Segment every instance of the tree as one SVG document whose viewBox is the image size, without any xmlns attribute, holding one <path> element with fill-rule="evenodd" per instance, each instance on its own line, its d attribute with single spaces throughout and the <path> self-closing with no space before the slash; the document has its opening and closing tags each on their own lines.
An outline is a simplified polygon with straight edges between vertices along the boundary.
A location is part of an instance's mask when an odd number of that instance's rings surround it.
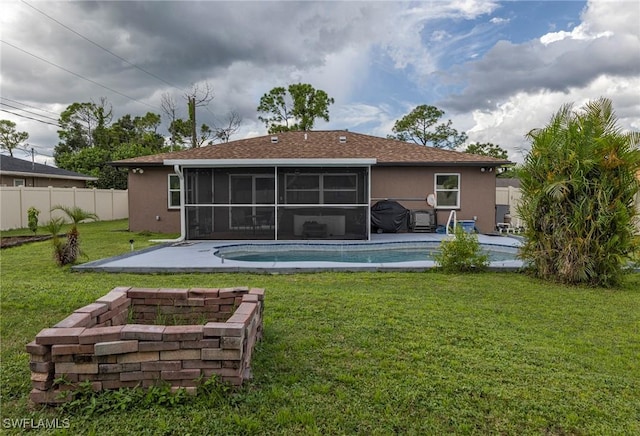
<svg viewBox="0 0 640 436">
<path fill-rule="evenodd" d="M 481 143 L 477 142 L 467 146 L 467 148 L 463 151 L 466 153 L 474 154 L 492 157 L 500 159 L 507 159 L 508 157 L 507 151 L 503 149 L 499 146 L 492 143 Z"/>
<path fill-rule="evenodd" d="M 546 127 L 532 130 L 527 136 L 533 144 L 519 172 L 522 198 L 518 211 L 525 224 L 525 240 L 520 256 L 530 264 L 533 271 L 538 276 L 567 283 L 581 283 L 600 286 L 612 286 L 619 283 L 628 260 L 639 248 L 634 237 L 634 219 L 637 214 L 634 204 L 634 197 L 639 191 L 638 171 L 640 167 L 640 132 L 623 133 L 618 126 L 610 100 L 602 98 L 588 103 L 579 111 L 574 111 L 573 105 L 564 105 L 554 116 Z"/>
<path fill-rule="evenodd" d="M 79 234 L 77 226 L 80 222 L 87 220 L 99 220 L 98 216 L 94 213 L 86 211 L 77 206 L 71 207 L 57 205 L 53 207 L 50 211 L 58 210 L 62 211 L 72 222 L 72 226 L 67 234 L 66 243 L 62 243 L 54 237 L 54 255 L 58 264 L 62 266 L 73 263 L 77 260 L 78 256 L 81 254 L 79 242 Z M 57 227 L 55 218 L 50 225 L 53 230 Z"/>
<path fill-rule="evenodd" d="M 0 120 L 0 148 L 9 152 L 10 156 L 13 156 L 13 150 L 19 147 L 26 147 L 25 141 L 29 138 L 29 134 L 26 132 L 20 132 L 16 131 L 16 123 L 9 120 Z"/>
<path fill-rule="evenodd" d="M 258 116 L 259 120 L 263 121 L 270 134 L 280 132 L 301 130 L 305 131 L 312 130 L 317 117 L 329 122 L 329 105 L 334 104 L 334 99 L 329 97 L 325 91 L 316 89 L 310 84 L 297 83 L 289 85 L 288 88 L 276 87 L 261 97 L 257 111 L 271 115 L 266 117 Z"/>
<path fill-rule="evenodd" d="M 449 120 L 445 123 L 437 124 L 442 117 L 444 116 L 445 112 L 433 106 L 424 105 L 420 105 L 395 123 L 392 130 L 394 134 L 389 136 L 389 138 L 418 144 L 438 148 L 443 148 L 454 149 L 466 141 L 467 137 L 466 133 L 460 133 L 455 129 L 451 127 L 453 121 Z"/>
<path fill-rule="evenodd" d="M 237 133 L 242 122 L 242 118 L 237 112 L 232 110 L 228 113 L 226 118 L 222 124 L 216 123 L 213 128 L 215 138 L 219 140 L 224 143 L 229 142 L 230 138 L 233 134 Z"/>
<path fill-rule="evenodd" d="M 125 115 L 112 124 L 112 107 L 103 97 L 99 103 L 90 102 L 70 104 L 61 115 L 59 123 L 61 128 L 58 132 L 60 140 L 54 151 L 55 160 L 58 167 L 93 176 L 99 179 L 92 183 L 94 187 L 108 189 L 127 189 L 127 173 L 112 166 L 108 162 L 120 159 L 152 154 L 164 151 L 164 137 L 157 132 L 161 122 L 160 115 L 150 112 L 142 116 Z"/>
</svg>

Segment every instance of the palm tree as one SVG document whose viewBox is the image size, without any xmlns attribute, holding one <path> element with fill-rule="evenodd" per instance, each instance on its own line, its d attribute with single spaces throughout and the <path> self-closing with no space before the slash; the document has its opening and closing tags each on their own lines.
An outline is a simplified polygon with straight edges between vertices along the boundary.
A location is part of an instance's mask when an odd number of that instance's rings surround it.
<svg viewBox="0 0 640 436">
<path fill-rule="evenodd" d="M 572 105 L 564 105 L 554 116 L 546 127 L 533 130 L 527 135 L 533 145 L 519 173 L 523 198 L 518 210 L 525 223 L 525 242 L 520 256 L 529 263 L 538 276 L 568 283 L 584 283 L 601 286 L 611 286 L 620 282 L 625 265 L 638 249 L 633 220 L 637 214 L 633 200 L 640 187 L 636 174 L 640 168 L 640 132 L 623 133 L 617 126 L 611 102 L 603 98 L 586 104 L 581 111 L 574 111 Z"/>
<path fill-rule="evenodd" d="M 72 226 L 67 235 L 67 239 L 65 244 L 59 244 L 56 248 L 56 259 L 59 265 L 62 266 L 73 263 L 76 261 L 81 252 L 79 246 L 79 235 L 77 225 L 81 222 L 87 220 L 98 220 L 99 218 L 96 214 L 84 210 L 76 206 L 70 207 L 58 205 L 52 208 L 51 211 L 58 210 L 62 211 L 72 222 Z"/>
</svg>

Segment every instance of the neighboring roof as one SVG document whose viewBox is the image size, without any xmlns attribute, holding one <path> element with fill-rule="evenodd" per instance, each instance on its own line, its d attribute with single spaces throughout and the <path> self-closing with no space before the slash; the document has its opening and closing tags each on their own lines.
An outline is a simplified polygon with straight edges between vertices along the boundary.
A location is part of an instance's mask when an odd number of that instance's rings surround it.
<svg viewBox="0 0 640 436">
<path fill-rule="evenodd" d="M 59 168 L 32 162 L 4 155 L 0 155 L 0 173 L 4 175 L 9 175 L 27 177 L 37 177 L 63 179 L 92 181 L 99 180 L 95 177 L 90 176 Z"/>
<path fill-rule="evenodd" d="M 165 161 L 222 160 L 237 160 L 318 159 L 375 159 L 378 165 L 442 165 L 497 166 L 508 164 L 510 161 L 485 156 L 440 149 L 405 142 L 346 131 L 295 131 L 234 141 L 227 143 L 154 155 L 144 156 L 117 161 L 111 164 L 118 166 L 162 165 Z"/>
</svg>

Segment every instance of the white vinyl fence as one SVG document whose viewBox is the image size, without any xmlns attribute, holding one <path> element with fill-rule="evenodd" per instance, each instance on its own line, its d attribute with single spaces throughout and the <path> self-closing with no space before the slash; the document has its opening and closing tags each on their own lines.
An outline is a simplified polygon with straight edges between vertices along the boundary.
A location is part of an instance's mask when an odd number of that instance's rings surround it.
<svg viewBox="0 0 640 436">
<path fill-rule="evenodd" d="M 59 211 L 49 212 L 54 207 L 60 205 L 70 207 L 77 206 L 89 212 L 97 214 L 100 220 L 114 220 L 128 218 L 128 190 L 89 189 L 79 188 L 29 187 L 0 187 L 0 230 L 5 230 L 28 227 L 28 216 L 27 212 L 30 207 L 34 207 L 40 211 L 38 219 L 39 225 L 46 224 L 52 217 L 65 216 Z"/>
<path fill-rule="evenodd" d="M 509 206 L 510 213 L 512 217 L 512 223 L 517 226 L 521 221 L 521 220 L 517 213 L 517 205 L 519 204 L 521 197 L 520 189 L 513 187 L 496 187 L 496 205 L 505 205 Z M 639 216 L 636 222 L 636 226 L 640 234 L 640 194 L 636 196 L 636 206 Z"/>
</svg>

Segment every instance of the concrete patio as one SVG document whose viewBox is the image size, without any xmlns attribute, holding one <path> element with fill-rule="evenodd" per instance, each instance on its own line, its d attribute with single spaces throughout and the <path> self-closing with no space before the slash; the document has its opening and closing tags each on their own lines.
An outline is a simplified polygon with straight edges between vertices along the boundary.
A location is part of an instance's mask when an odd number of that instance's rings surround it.
<svg viewBox="0 0 640 436">
<path fill-rule="evenodd" d="M 377 263 L 315 262 L 253 262 L 224 259 L 214 255 L 219 248 L 239 244 L 333 244 L 337 245 L 348 244 L 375 244 L 395 242 L 434 242 L 438 243 L 448 236 L 434 233 L 384 233 L 371 235 L 371 241 L 320 241 L 316 240 L 300 241 L 255 241 L 249 240 L 227 241 L 199 241 L 165 242 L 155 246 L 121 255 L 74 266 L 73 270 L 80 272 L 147 273 L 210 273 L 243 272 L 277 274 L 284 273 L 334 271 L 423 271 L 434 267 L 434 261 L 420 261 Z M 515 247 L 521 245 L 518 237 L 486 235 L 477 236 L 481 244 Z M 516 270 L 522 267 L 522 262 L 518 260 L 491 262 L 490 269 L 495 270 Z"/>
</svg>

